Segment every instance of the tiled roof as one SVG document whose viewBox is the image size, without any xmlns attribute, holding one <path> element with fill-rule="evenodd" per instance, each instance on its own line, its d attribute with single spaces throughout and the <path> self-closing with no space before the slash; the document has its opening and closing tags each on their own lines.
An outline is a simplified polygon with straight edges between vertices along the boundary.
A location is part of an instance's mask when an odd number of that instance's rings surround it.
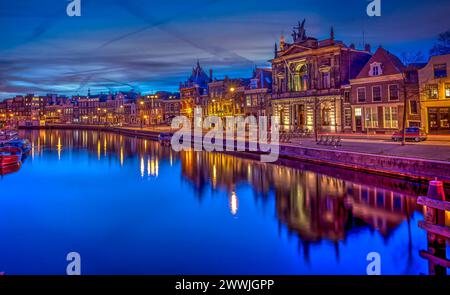
<svg viewBox="0 0 450 295">
<path fill-rule="evenodd" d="M 389 52 L 383 48 L 379 47 L 373 56 L 369 60 L 360 72 L 356 78 L 358 79 L 362 78 L 366 78 L 370 77 L 369 73 L 371 64 L 376 62 L 382 64 L 382 75 L 389 75 L 402 73 L 405 69 L 405 67 L 398 57 Z"/>
</svg>

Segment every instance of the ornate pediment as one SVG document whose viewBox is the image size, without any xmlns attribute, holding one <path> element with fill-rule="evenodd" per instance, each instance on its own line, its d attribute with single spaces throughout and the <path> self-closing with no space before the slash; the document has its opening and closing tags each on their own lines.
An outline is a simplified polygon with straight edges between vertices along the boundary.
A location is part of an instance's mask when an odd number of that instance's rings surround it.
<svg viewBox="0 0 450 295">
<path fill-rule="evenodd" d="M 297 54 L 309 51 L 311 50 L 310 48 L 297 44 L 293 44 L 284 52 L 279 55 L 284 57 L 286 57 L 285 56 Z"/>
</svg>

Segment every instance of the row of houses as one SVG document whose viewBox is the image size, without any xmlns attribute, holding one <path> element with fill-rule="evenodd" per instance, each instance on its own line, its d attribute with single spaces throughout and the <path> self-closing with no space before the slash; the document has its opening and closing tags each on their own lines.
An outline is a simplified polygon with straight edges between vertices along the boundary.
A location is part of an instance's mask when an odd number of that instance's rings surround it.
<svg viewBox="0 0 450 295">
<path fill-rule="evenodd" d="M 291 44 L 286 41 L 283 35 L 275 45 L 274 55 L 269 68 L 254 68 L 251 78 L 232 78 L 216 79 L 211 69 L 208 75 L 198 61 L 187 81 L 179 84 L 179 93 L 160 92 L 144 95 L 135 92 L 66 97 L 51 95 L 37 97 L 33 95 L 20 96 L 0 102 L 0 119 L 18 122 L 41 121 L 57 123 L 110 124 L 123 124 L 143 126 L 170 124 L 172 118 L 182 115 L 193 119 L 195 107 L 201 107 L 204 116 L 276 116 L 284 130 L 300 129 L 320 132 L 353 133 L 392 133 L 403 128 L 403 122 L 409 127 L 419 127 L 432 134 L 450 133 L 450 54 L 431 57 L 428 63 L 413 63 L 405 65 L 399 58 L 381 46 L 373 52 L 369 44 L 359 49 L 353 44 L 347 45 L 336 39 L 332 27 L 328 38 L 321 40 L 307 35 L 304 22 L 294 28 Z"/>
<path fill-rule="evenodd" d="M 66 124 L 77 123 L 81 124 L 134 125 L 154 125 L 168 122 L 180 113 L 180 101 L 178 93 L 160 92 L 149 95 L 143 95 L 132 92 L 126 93 L 120 92 L 115 94 L 104 94 L 94 95 L 65 97 L 54 94 L 49 94 L 45 96 L 36 96 L 32 94 L 7 99 L 0 103 L 0 121 L 6 121 L 13 123 L 27 125 L 32 125 L 53 123 Z"/>
<path fill-rule="evenodd" d="M 372 52 L 370 45 L 365 45 L 363 49 L 358 49 L 352 44 L 348 46 L 334 37 L 334 30 L 331 29 L 329 38 L 322 40 L 307 36 L 303 21 L 293 32 L 293 43 L 287 43 L 283 35 L 275 46 L 274 58 L 270 60 L 272 67 L 266 69 L 256 68 L 251 79 L 226 79 L 218 80 L 213 78 L 211 70 L 208 76 L 198 62 L 188 80 L 180 85 L 181 113 L 187 116 L 193 116 L 192 110 L 197 106 L 201 106 L 204 114 L 224 117 L 232 115 L 272 115 L 278 118 L 283 129 L 308 129 L 312 131 L 316 129 L 320 132 L 375 133 L 392 133 L 402 128 L 404 120 L 407 127 L 420 127 L 429 133 L 450 133 L 449 117 L 450 113 L 450 80 L 448 76 L 450 69 L 450 55 L 434 56 L 426 63 L 416 63 L 405 65 L 398 57 L 381 47 Z M 406 120 L 402 118 L 406 111 Z"/>
</svg>

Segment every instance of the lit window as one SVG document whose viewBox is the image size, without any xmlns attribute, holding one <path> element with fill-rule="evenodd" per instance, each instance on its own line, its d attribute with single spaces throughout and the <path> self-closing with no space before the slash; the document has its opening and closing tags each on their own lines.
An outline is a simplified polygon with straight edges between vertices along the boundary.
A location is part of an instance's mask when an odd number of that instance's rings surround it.
<svg viewBox="0 0 450 295">
<path fill-rule="evenodd" d="M 384 110 L 385 128 L 389 128 L 398 129 L 398 111 L 397 107 L 385 107 Z"/>
<path fill-rule="evenodd" d="M 450 98 L 450 83 L 446 83 L 445 86 L 445 96 L 446 98 Z"/>
<path fill-rule="evenodd" d="M 438 99 L 439 97 L 438 85 L 436 84 L 432 84 L 427 86 L 428 94 L 428 98 L 431 99 Z"/>
<path fill-rule="evenodd" d="M 378 116 L 377 107 L 367 107 L 366 109 L 365 107 L 366 123 L 366 127 L 369 128 L 378 128 Z"/>
</svg>

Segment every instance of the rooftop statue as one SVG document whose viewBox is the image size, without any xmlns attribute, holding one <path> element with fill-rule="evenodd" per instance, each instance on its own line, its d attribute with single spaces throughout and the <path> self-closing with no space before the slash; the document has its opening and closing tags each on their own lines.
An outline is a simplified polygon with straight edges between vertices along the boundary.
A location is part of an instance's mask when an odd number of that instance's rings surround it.
<svg viewBox="0 0 450 295">
<path fill-rule="evenodd" d="M 298 22 L 298 27 L 294 27 L 294 30 L 292 35 L 293 37 L 294 42 L 302 42 L 306 40 L 307 39 L 306 32 L 305 28 L 304 28 L 306 20 L 305 18 L 302 23 Z"/>
</svg>

